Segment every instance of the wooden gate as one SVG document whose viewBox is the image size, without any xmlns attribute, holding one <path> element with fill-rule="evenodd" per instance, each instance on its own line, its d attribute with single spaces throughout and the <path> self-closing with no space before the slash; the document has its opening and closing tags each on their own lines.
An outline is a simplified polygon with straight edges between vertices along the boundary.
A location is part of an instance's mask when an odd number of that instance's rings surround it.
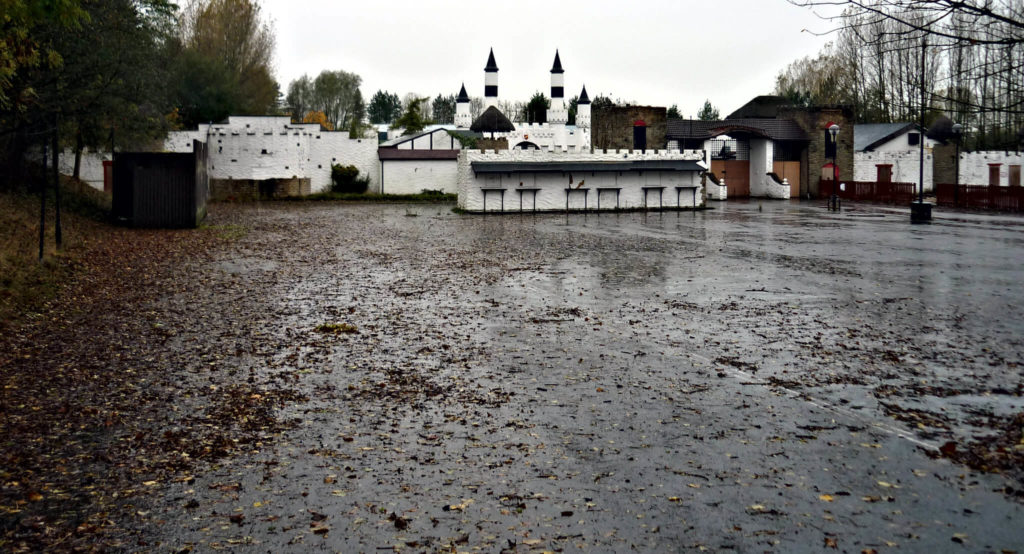
<svg viewBox="0 0 1024 554">
<path fill-rule="evenodd" d="M 790 198 L 799 198 L 801 185 L 800 165 L 800 161 L 773 161 L 773 171 L 779 178 L 788 180 L 790 187 Z"/>
<path fill-rule="evenodd" d="M 713 173 L 720 178 L 724 177 L 727 188 L 727 194 L 729 198 L 744 197 L 750 197 L 749 176 L 749 160 L 712 160 L 711 168 Z"/>
</svg>

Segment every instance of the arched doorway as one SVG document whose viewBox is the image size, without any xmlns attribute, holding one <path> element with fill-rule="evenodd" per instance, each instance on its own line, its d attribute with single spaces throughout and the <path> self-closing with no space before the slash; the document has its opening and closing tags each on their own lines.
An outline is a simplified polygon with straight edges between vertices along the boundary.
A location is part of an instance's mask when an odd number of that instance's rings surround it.
<svg viewBox="0 0 1024 554">
<path fill-rule="evenodd" d="M 521 141 L 514 146 L 514 148 L 526 150 L 539 150 L 539 146 L 532 142 L 528 141 Z"/>
</svg>

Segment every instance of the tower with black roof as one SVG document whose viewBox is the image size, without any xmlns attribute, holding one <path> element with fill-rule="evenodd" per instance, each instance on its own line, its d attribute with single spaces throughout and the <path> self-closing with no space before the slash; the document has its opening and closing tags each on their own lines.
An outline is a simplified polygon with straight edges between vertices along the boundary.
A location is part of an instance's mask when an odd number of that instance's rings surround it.
<svg viewBox="0 0 1024 554">
<path fill-rule="evenodd" d="M 547 111 L 547 123 L 555 125 L 565 125 L 568 121 L 568 112 L 564 97 L 564 71 L 562 67 L 558 50 L 556 50 L 553 66 L 550 71 L 551 77 L 551 90 L 550 107 Z"/>
<path fill-rule="evenodd" d="M 498 68 L 496 64 L 493 52 L 493 48 L 491 48 L 485 69 L 484 109 L 492 106 L 496 106 L 498 102 Z"/>
<path fill-rule="evenodd" d="M 462 128 L 469 128 L 472 122 L 471 101 L 467 93 L 464 82 L 456 100 L 456 110 L 454 122 L 457 127 Z"/>
<path fill-rule="evenodd" d="M 591 125 L 591 103 L 584 85 L 577 101 L 576 126 L 581 129 L 589 129 Z"/>
</svg>

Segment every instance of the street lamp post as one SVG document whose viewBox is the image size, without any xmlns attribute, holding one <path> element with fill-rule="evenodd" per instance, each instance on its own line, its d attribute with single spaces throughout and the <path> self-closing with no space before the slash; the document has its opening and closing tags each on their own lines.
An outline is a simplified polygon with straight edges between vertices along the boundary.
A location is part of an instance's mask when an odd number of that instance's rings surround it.
<svg viewBox="0 0 1024 554">
<path fill-rule="evenodd" d="M 833 124 L 827 129 L 832 139 L 833 151 L 832 159 L 833 163 L 832 169 L 833 173 L 832 194 L 829 203 L 829 209 L 835 211 L 839 211 L 838 180 L 838 174 L 837 157 L 838 145 L 837 138 L 840 128 L 837 124 Z"/>
<path fill-rule="evenodd" d="M 954 207 L 958 206 L 959 178 L 959 153 L 962 139 L 963 127 L 961 124 L 957 123 L 952 126 L 952 133 L 953 133 L 956 146 L 955 165 L 954 197 Z"/>
</svg>

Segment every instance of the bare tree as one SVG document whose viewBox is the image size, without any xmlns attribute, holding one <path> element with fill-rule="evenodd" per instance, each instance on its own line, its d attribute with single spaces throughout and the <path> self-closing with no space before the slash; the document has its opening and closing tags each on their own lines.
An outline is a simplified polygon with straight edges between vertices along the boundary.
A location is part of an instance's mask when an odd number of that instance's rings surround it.
<svg viewBox="0 0 1024 554">
<path fill-rule="evenodd" d="M 776 91 L 809 96 L 813 101 L 827 100 L 829 91 L 843 103 L 854 105 L 860 121 L 889 121 L 915 119 L 924 110 L 933 118 L 943 111 L 972 130 L 978 147 L 999 147 L 1015 145 L 1017 131 L 1024 122 L 1024 0 L 789 0 L 791 4 L 809 8 L 844 8 L 822 18 L 829 28 L 815 34 L 833 34 L 837 40 L 817 58 L 797 61 L 779 75 Z"/>
</svg>

